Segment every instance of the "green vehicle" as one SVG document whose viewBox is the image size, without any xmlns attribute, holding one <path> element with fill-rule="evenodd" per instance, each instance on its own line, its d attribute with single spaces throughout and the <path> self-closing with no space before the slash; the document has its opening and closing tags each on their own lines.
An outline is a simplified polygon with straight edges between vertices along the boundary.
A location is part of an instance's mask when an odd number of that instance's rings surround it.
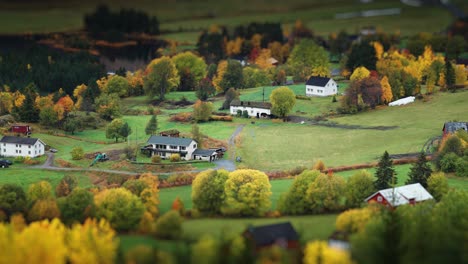
<svg viewBox="0 0 468 264">
<path fill-rule="evenodd" d="M 107 157 L 106 153 L 99 153 L 95 155 L 95 159 L 93 161 L 90 166 L 92 166 L 98 162 L 103 162 L 109 160 L 108 155 Z"/>
</svg>

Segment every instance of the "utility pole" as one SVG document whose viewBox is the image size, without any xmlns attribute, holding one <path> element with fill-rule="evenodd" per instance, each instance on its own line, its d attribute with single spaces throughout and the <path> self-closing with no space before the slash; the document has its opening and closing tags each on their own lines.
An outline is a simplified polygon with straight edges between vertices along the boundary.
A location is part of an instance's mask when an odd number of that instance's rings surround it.
<svg viewBox="0 0 468 264">
<path fill-rule="evenodd" d="M 263 96 L 263 102 L 265 102 L 265 97 L 264 99 L 265 93 L 265 87 L 263 87 L 262 98 Z"/>
</svg>

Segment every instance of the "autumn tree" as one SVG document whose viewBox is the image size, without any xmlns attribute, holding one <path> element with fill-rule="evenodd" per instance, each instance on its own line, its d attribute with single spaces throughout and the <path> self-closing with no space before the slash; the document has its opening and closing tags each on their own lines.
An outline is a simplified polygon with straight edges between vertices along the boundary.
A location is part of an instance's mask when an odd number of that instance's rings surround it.
<svg viewBox="0 0 468 264">
<path fill-rule="evenodd" d="M 317 170 L 322 172 L 325 171 L 326 167 L 323 161 L 321 160 L 316 160 L 318 161 L 314 164 L 313 169 L 313 170 Z"/>
<path fill-rule="evenodd" d="M 364 230 L 367 224 L 372 218 L 374 215 L 379 213 L 377 207 L 368 206 L 363 208 L 355 209 L 348 210 L 338 215 L 336 222 L 336 230 L 350 234 L 361 232 Z"/>
<path fill-rule="evenodd" d="M 345 193 L 346 201 L 346 205 L 349 207 L 359 207 L 364 201 L 368 196 L 375 192 L 374 182 L 373 178 L 369 172 L 365 170 L 361 170 L 361 171 L 354 173 L 347 181 Z"/>
<path fill-rule="evenodd" d="M 239 216 L 258 216 L 262 215 L 269 210 L 271 203 L 270 199 L 271 193 L 271 186 L 269 182 L 268 177 L 265 173 L 255 170 L 246 169 L 244 170 L 237 170 L 230 173 L 225 185 L 225 202 L 221 210 L 224 215 Z"/>
<path fill-rule="evenodd" d="M 104 93 L 95 99 L 96 112 L 100 115 L 99 116 L 107 120 L 110 120 L 121 115 L 121 103 L 120 98 L 116 95 L 118 94 L 106 94 Z"/>
<path fill-rule="evenodd" d="M 179 90 L 184 91 L 190 90 L 194 90 L 198 89 L 198 85 L 202 79 L 206 76 L 206 70 L 207 66 L 203 58 L 197 56 L 188 50 L 187 52 L 176 54 L 172 59 L 179 74 L 180 80 Z M 193 78 L 194 89 L 188 89 L 191 87 L 183 85 L 183 73 L 186 73 L 192 77 L 189 78 Z"/>
<path fill-rule="evenodd" d="M 180 238 L 183 233 L 182 223 L 183 219 L 178 212 L 174 211 L 175 210 L 171 210 L 157 219 L 156 223 L 156 227 L 155 236 L 161 239 L 176 239 Z"/>
<path fill-rule="evenodd" d="M 354 69 L 354 70 L 350 78 L 351 81 L 359 81 L 366 78 L 370 76 L 370 71 L 366 68 L 361 66 Z"/>
<path fill-rule="evenodd" d="M 267 72 L 263 70 L 251 67 L 245 67 L 243 70 L 243 79 L 244 83 L 243 87 L 247 88 L 251 88 L 263 86 L 267 86 L 271 84 L 271 81 L 269 76 Z"/>
<path fill-rule="evenodd" d="M 272 113 L 280 117 L 285 118 L 292 109 L 294 107 L 296 100 L 294 92 L 289 88 L 285 86 L 277 88 L 273 90 L 270 96 L 270 101 L 272 105 Z"/>
<path fill-rule="evenodd" d="M 380 159 L 380 160 L 378 164 L 378 167 L 375 174 L 376 180 L 375 178 L 374 185 L 377 190 L 379 190 L 386 189 L 396 185 L 397 184 L 397 180 L 396 173 L 393 167 L 393 161 L 387 151 L 386 150 Z"/>
<path fill-rule="evenodd" d="M 382 94 L 381 99 L 383 103 L 387 104 L 391 102 L 393 97 L 392 90 L 388 80 L 387 76 L 384 76 L 381 80 L 380 82 L 382 90 Z"/>
<path fill-rule="evenodd" d="M 13 95 L 11 92 L 0 92 L 0 115 L 3 115 L 11 113 L 14 104 Z"/>
<path fill-rule="evenodd" d="M 85 189 L 77 188 L 73 188 L 73 190 L 64 198 L 63 202 L 59 203 L 61 214 L 61 219 L 67 224 L 71 224 L 75 222 L 82 223 L 84 222 L 86 218 L 94 216 L 95 211 L 95 207 L 93 199 L 93 194 Z"/>
<path fill-rule="evenodd" d="M 213 84 L 217 92 L 220 93 L 225 92 L 224 87 L 221 86 L 221 83 L 223 79 L 225 72 L 226 74 L 228 62 L 225 60 L 219 62 L 216 69 L 216 73 L 213 77 Z M 228 87 L 228 89 L 231 88 L 233 87 Z"/>
<path fill-rule="evenodd" d="M 45 181 L 41 181 L 30 185 L 27 192 L 27 199 L 29 204 L 31 205 L 35 203 L 36 201 L 41 200 L 46 200 L 52 197 L 52 188 L 49 182 Z"/>
<path fill-rule="evenodd" d="M 148 135 L 154 135 L 156 132 L 158 128 L 157 116 L 156 115 L 152 115 L 151 119 L 148 122 L 145 129 L 145 134 Z"/>
<path fill-rule="evenodd" d="M 200 131 L 199 126 L 195 123 L 194 123 L 191 128 L 191 135 L 193 139 L 197 142 L 199 146 L 203 146 L 203 135 Z"/>
<path fill-rule="evenodd" d="M 324 48 L 316 44 L 313 40 L 309 39 L 303 39 L 296 45 L 294 47 L 288 59 L 287 63 L 290 67 L 296 81 L 305 81 L 309 76 L 313 74 L 314 69 L 329 69 L 329 59 L 327 54 Z"/>
<path fill-rule="evenodd" d="M 225 101 L 223 102 L 222 109 L 229 109 L 232 101 L 237 100 L 239 99 L 239 95 L 240 95 L 238 91 L 233 88 L 229 88 L 225 93 Z"/>
<path fill-rule="evenodd" d="M 343 195 L 345 188 L 345 182 L 343 178 L 339 176 L 320 174 L 309 186 L 306 192 L 307 199 L 309 199 L 310 203 L 310 211 L 314 213 L 334 212 L 343 208 Z"/>
<path fill-rule="evenodd" d="M 213 81 L 218 92 L 226 92 L 230 88 L 236 88 L 234 89 L 242 88 L 243 83 L 242 66 L 239 61 L 235 60 L 227 60 L 227 64 L 224 73 L 218 69 L 217 75 Z M 218 67 L 222 66 L 222 61 L 218 66 Z M 218 78 L 221 76 L 221 79 Z"/>
<path fill-rule="evenodd" d="M 177 211 L 179 214 L 180 215 L 183 217 L 185 216 L 185 206 L 182 200 L 181 200 L 179 196 L 177 196 L 175 200 L 173 202 L 171 208 L 171 210 Z"/>
<path fill-rule="evenodd" d="M 271 59 L 272 58 L 271 53 L 272 52 L 268 49 L 261 49 L 261 50 L 258 57 L 255 59 L 255 63 L 260 69 L 265 70 L 274 67 L 274 66 Z"/>
<path fill-rule="evenodd" d="M 149 188 L 148 183 L 145 182 L 138 179 L 130 179 L 126 181 L 125 182 L 122 186 L 124 188 L 128 190 L 133 194 L 139 197 L 143 191 L 147 188 Z"/>
<path fill-rule="evenodd" d="M 467 81 L 467 72 L 464 65 L 456 65 L 455 68 L 455 83 L 456 85 L 460 85 L 464 86 Z"/>
<path fill-rule="evenodd" d="M 198 101 L 194 104 L 193 114 L 192 115 L 195 121 L 198 122 L 204 122 L 209 121 L 210 118 L 213 111 L 213 106 L 211 102 L 204 102 L 200 100 L 196 100 Z"/>
<path fill-rule="evenodd" d="M 145 209 L 143 204 L 140 199 L 129 191 L 123 188 L 113 189 L 105 190 L 95 195 L 94 200 L 97 207 L 96 216 L 99 218 L 103 218 L 110 222 L 112 227 L 119 231 L 127 231 L 134 230 L 137 228 Z"/>
<path fill-rule="evenodd" d="M 4 213 L 8 219 L 12 215 L 16 213 L 24 213 L 27 203 L 26 195 L 24 191 L 20 186 L 13 184 L 5 184 L 0 186 L 0 214 Z"/>
<path fill-rule="evenodd" d="M 228 172 L 224 170 L 208 170 L 200 173 L 196 176 L 192 184 L 192 192 L 191 196 L 193 205 L 193 208 L 203 213 L 210 214 L 217 214 L 221 213 L 221 208 L 224 202 L 225 195 L 224 194 L 224 187 L 226 182 L 228 178 Z"/>
<path fill-rule="evenodd" d="M 121 130 L 124 125 L 124 121 L 121 119 L 115 119 L 107 126 L 106 131 L 106 138 L 111 139 L 115 139 L 115 142 L 118 142 L 118 139 L 122 137 L 121 132 Z"/>
<path fill-rule="evenodd" d="M 448 193 L 449 189 L 448 181 L 447 178 L 443 172 L 438 172 L 440 173 L 435 173 L 431 174 L 427 180 L 427 189 L 429 193 L 433 196 L 435 200 L 440 201 L 444 195 Z"/>
<path fill-rule="evenodd" d="M 413 165 L 408 175 L 409 177 L 405 184 L 408 184 L 419 183 L 425 188 L 427 188 L 427 181 L 432 172 L 430 165 L 426 159 L 426 156 L 424 152 L 421 152 L 416 163 Z"/>
<path fill-rule="evenodd" d="M 191 263 L 197 263 L 216 264 L 222 262 L 221 259 L 225 256 L 221 256 L 220 249 L 221 245 L 217 240 L 212 237 L 208 235 L 204 235 L 195 243 L 191 246 L 192 250 L 191 259 Z"/>
<path fill-rule="evenodd" d="M 44 199 L 38 200 L 36 201 L 28 212 L 27 219 L 31 222 L 43 220 L 47 219 L 50 220 L 61 217 L 60 216 L 60 211 L 57 204 L 56 200 L 50 198 L 48 199 Z"/>
<path fill-rule="evenodd" d="M 291 186 L 286 193 L 282 194 L 278 203 L 278 209 L 282 214 L 295 215 L 299 215 L 304 214 L 311 213 L 311 204 L 306 194 L 309 187 L 321 173 L 317 170 L 305 170 L 299 175 L 295 177 L 293 182 Z"/>
<path fill-rule="evenodd" d="M 335 263 L 346 264 L 350 264 L 354 263 L 351 258 L 350 253 L 344 250 L 334 248 L 330 247 L 326 241 L 316 241 L 312 242 L 308 242 L 304 250 L 304 254 L 303 261 L 304 264 L 331 264 Z"/>
<path fill-rule="evenodd" d="M 151 99 L 158 96 L 160 100 L 164 100 L 165 94 L 176 88 L 180 82 L 180 78 L 176 67 L 172 60 L 168 57 L 164 57 L 153 60 L 147 67 L 146 70 L 146 75 L 144 81 L 144 89 L 147 96 Z"/>
<path fill-rule="evenodd" d="M 210 97 L 214 95 L 216 91 L 215 87 L 214 87 L 210 78 L 206 77 L 207 78 L 204 78 L 199 82 L 198 87 L 196 91 L 196 94 L 197 98 L 203 101 L 205 101 Z"/>
<path fill-rule="evenodd" d="M 108 80 L 103 91 L 105 93 L 111 94 L 114 93 L 118 95 L 119 97 L 123 97 L 127 95 L 128 93 L 129 88 L 129 84 L 128 80 L 124 77 L 116 75 L 114 75 Z"/>
<path fill-rule="evenodd" d="M 375 108 L 376 105 L 380 104 L 382 94 L 382 90 L 381 85 L 378 79 L 372 77 L 368 77 L 358 81 L 352 82 L 350 86 L 346 89 L 345 94 L 342 98 L 341 103 L 341 107 L 340 111 L 347 113 L 354 113 L 365 110 L 369 108 Z"/>
</svg>

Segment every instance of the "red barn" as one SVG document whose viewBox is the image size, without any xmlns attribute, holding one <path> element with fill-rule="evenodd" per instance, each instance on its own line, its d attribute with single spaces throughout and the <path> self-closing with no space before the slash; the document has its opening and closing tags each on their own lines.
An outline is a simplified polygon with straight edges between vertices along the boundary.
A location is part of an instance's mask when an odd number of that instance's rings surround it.
<svg viewBox="0 0 468 264">
<path fill-rule="evenodd" d="M 31 134 L 32 130 L 30 126 L 26 124 L 13 124 L 10 129 L 11 132 L 20 134 L 29 135 Z"/>
<path fill-rule="evenodd" d="M 413 204 L 424 201 L 429 200 L 434 198 L 427 191 L 420 183 L 413 184 L 392 188 L 381 190 L 373 194 L 364 200 L 369 203 L 373 202 L 381 204 L 391 208 L 397 207 L 401 205 L 408 204 Z"/>
</svg>

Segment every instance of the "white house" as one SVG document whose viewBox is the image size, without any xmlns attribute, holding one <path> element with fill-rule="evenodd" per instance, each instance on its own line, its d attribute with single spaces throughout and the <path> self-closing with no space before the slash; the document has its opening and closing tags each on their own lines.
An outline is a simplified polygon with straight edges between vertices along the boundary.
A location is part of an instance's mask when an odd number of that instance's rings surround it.
<svg viewBox="0 0 468 264">
<path fill-rule="evenodd" d="M 306 96 L 328 96 L 332 95 L 337 94 L 338 89 L 338 85 L 337 84 L 333 79 L 326 77 L 311 76 L 309 79 L 306 83 Z"/>
<path fill-rule="evenodd" d="M 164 159 L 169 158 L 173 154 L 180 154 L 181 160 L 188 160 L 192 159 L 194 151 L 197 149 L 197 142 L 190 138 L 168 137 L 164 136 L 160 136 L 152 135 L 148 140 L 146 146 L 142 148 L 142 151 L 147 151 L 151 155 L 157 155 Z"/>
<path fill-rule="evenodd" d="M 0 152 L 1 156 L 10 157 L 35 157 L 43 155 L 45 152 L 45 146 L 46 144 L 37 138 L 20 137 L 12 136 L 4 136 L 0 141 Z"/>
<path fill-rule="evenodd" d="M 235 115 L 240 111 L 242 112 L 247 111 L 249 116 L 252 117 L 256 117 L 258 118 L 263 117 L 267 117 L 271 115 L 271 103 L 267 102 L 259 102 L 243 101 L 235 100 L 231 102 L 230 107 L 230 111 L 231 115 Z"/>
<path fill-rule="evenodd" d="M 406 204 L 413 204 L 424 201 L 433 199 L 430 193 L 419 183 L 414 183 L 416 184 L 412 184 L 381 190 L 371 195 L 364 200 L 369 203 L 374 202 L 379 203 L 388 206 L 395 207 Z"/>
</svg>

